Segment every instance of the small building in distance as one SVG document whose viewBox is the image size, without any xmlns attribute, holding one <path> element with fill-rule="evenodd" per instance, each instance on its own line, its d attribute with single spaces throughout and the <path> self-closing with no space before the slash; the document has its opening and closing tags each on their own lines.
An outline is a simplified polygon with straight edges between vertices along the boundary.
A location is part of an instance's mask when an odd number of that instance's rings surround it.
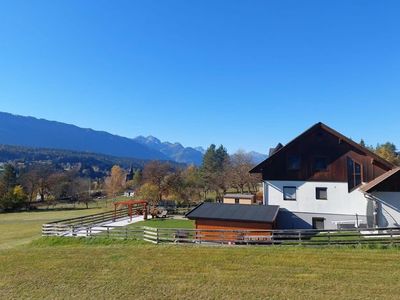
<svg viewBox="0 0 400 300">
<path fill-rule="evenodd" d="M 133 197 L 135 195 L 135 191 L 131 189 L 128 189 L 124 191 L 124 196 L 127 197 Z"/>
<path fill-rule="evenodd" d="M 252 204 L 256 204 L 256 200 L 255 195 L 251 194 L 225 194 L 223 198 L 223 203 L 226 204 L 244 204 L 248 205 Z"/>
</svg>

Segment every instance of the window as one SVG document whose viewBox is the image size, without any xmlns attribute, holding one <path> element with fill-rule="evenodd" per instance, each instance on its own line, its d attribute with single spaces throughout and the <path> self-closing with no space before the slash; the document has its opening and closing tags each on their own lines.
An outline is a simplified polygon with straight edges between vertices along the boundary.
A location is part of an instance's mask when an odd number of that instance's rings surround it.
<svg viewBox="0 0 400 300">
<path fill-rule="evenodd" d="M 283 196 L 284 200 L 290 200 L 295 201 L 296 199 L 296 187 L 290 187 L 286 186 L 284 187 L 283 188 Z"/>
<path fill-rule="evenodd" d="M 317 171 L 326 171 L 327 169 L 328 161 L 327 157 L 316 157 L 314 161 L 314 170 Z"/>
<path fill-rule="evenodd" d="M 327 188 L 321 187 L 317 187 L 316 190 L 316 199 L 319 200 L 327 200 Z"/>
<path fill-rule="evenodd" d="M 289 155 L 288 157 L 287 164 L 288 170 L 299 170 L 301 165 L 301 159 L 299 155 Z"/>
<path fill-rule="evenodd" d="M 362 169 L 361 165 L 349 157 L 347 159 L 348 185 L 349 191 L 350 191 L 359 186 L 362 182 Z"/>
<path fill-rule="evenodd" d="M 322 218 L 312 218 L 312 225 L 313 229 L 320 230 L 324 230 L 324 220 L 326 219 Z"/>
</svg>

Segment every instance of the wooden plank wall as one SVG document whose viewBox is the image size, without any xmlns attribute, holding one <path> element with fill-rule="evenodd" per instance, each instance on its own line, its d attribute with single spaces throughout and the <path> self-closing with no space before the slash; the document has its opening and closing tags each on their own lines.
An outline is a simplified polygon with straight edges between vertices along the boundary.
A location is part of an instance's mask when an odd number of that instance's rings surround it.
<svg viewBox="0 0 400 300">
<path fill-rule="evenodd" d="M 369 156 L 329 133 L 321 129 L 309 133 L 309 134 L 291 145 L 280 152 L 265 165 L 262 172 L 264 180 L 285 180 L 308 181 L 316 181 L 347 182 L 347 156 L 351 158 L 362 165 L 363 181 L 368 182 L 388 171 L 389 169 Z M 289 157 L 294 155 L 300 155 L 301 163 L 301 168 L 298 170 L 288 170 L 288 163 Z M 326 157 L 328 162 L 328 166 L 327 170 L 317 172 L 314 168 L 314 162 L 317 157 Z"/>
</svg>

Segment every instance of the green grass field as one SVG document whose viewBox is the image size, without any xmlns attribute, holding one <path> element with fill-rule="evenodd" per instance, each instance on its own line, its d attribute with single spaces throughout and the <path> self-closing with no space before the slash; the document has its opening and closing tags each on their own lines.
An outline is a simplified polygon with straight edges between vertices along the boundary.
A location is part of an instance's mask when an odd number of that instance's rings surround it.
<svg viewBox="0 0 400 300">
<path fill-rule="evenodd" d="M 0 214 L 0 249 L 10 248 L 18 245 L 22 245 L 31 242 L 32 240 L 41 236 L 41 227 L 43 223 L 49 222 L 61 219 L 76 217 L 101 212 L 109 209 L 101 208 L 93 208 L 89 209 L 63 210 L 55 210 L 27 212 Z"/>
<path fill-rule="evenodd" d="M 215 247 L 149 245 L 131 242 L 117 242 L 111 245 L 93 244 L 71 238 L 72 244 L 54 246 L 53 242 L 40 241 L 25 247 L 20 247 L 0 251 L 0 294 L 2 299 L 21 298 L 52 299 L 67 298 L 90 299 L 162 299 L 264 299 L 269 298 L 282 299 L 363 299 L 367 298 L 394 299 L 399 298 L 400 252 L 394 249 L 378 250 L 365 249 L 315 248 Z"/>
<path fill-rule="evenodd" d="M 148 219 L 148 220 L 135 223 L 129 226 L 132 227 L 140 227 L 144 226 L 156 228 L 178 228 L 193 229 L 195 228 L 194 221 L 190 220 L 182 219 Z"/>
<path fill-rule="evenodd" d="M 154 245 L 139 241 L 116 241 L 105 239 L 49 238 L 39 238 L 41 224 L 52 220 L 99 212 L 91 208 L 87 210 L 0 214 L 0 299 L 107 299 L 165 299 L 283 299 L 372 299 L 398 299 L 400 287 L 400 252 L 399 248 L 379 249 L 327 247 L 323 248 L 283 247 L 256 247 L 173 245 Z M 180 220 L 156 220 L 146 221 L 154 227 L 187 227 L 194 226 L 190 221 Z"/>
</svg>

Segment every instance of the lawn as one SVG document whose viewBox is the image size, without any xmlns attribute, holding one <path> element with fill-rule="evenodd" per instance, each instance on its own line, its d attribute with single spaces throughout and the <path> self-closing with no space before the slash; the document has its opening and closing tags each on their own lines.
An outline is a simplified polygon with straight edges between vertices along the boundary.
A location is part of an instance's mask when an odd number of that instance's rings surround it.
<svg viewBox="0 0 400 300">
<path fill-rule="evenodd" d="M 168 219 L 170 218 L 164 219 L 161 218 L 157 219 L 149 219 L 145 221 L 141 221 L 133 224 L 129 226 L 132 227 L 140 227 L 144 226 L 156 228 L 178 228 L 193 229 L 195 228 L 194 221 L 185 219 Z"/>
<path fill-rule="evenodd" d="M 93 208 L 89 209 L 53 210 L 43 210 L 31 212 L 9 213 L 0 213 L 0 249 L 4 249 L 28 243 L 34 239 L 41 236 L 41 227 L 43 223 L 68 218 L 76 217 L 101 212 L 108 209 L 98 208 Z"/>
<path fill-rule="evenodd" d="M 0 299 L 19 299 L 23 298 L 44 299 L 74 298 L 79 299 L 162 299 L 244 299 L 291 299 L 295 298 L 312 299 L 341 299 L 345 298 L 358 299 L 370 298 L 397 299 L 400 286 L 400 252 L 399 248 L 379 249 L 353 248 L 306 248 L 297 246 L 265 247 L 228 246 L 164 245 L 148 244 L 142 241 L 129 241 L 94 238 L 39 238 L 42 223 L 54 220 L 99 212 L 99 209 L 84 210 L 51 211 L 24 213 L 0 214 Z M 193 228 L 193 223 L 187 220 L 156 219 L 134 224 L 135 226 L 170 227 L 180 227 Z"/>
<path fill-rule="evenodd" d="M 74 239 L 61 243 L 66 245 L 54 245 L 54 240 L 50 239 L 14 249 L 0 250 L 0 294 L 2 299 L 23 298 L 49 299 L 64 298 L 93 299 L 163 299 L 264 299 L 268 298 L 287 299 L 301 298 L 306 299 L 361 299 L 368 298 L 393 299 L 398 298 L 400 269 L 400 250 L 394 249 L 304 248 L 300 247 L 212 247 L 161 245 L 150 245 L 132 242 L 117 242 L 110 245 L 90 244 L 87 239 L 82 241 Z"/>
</svg>

